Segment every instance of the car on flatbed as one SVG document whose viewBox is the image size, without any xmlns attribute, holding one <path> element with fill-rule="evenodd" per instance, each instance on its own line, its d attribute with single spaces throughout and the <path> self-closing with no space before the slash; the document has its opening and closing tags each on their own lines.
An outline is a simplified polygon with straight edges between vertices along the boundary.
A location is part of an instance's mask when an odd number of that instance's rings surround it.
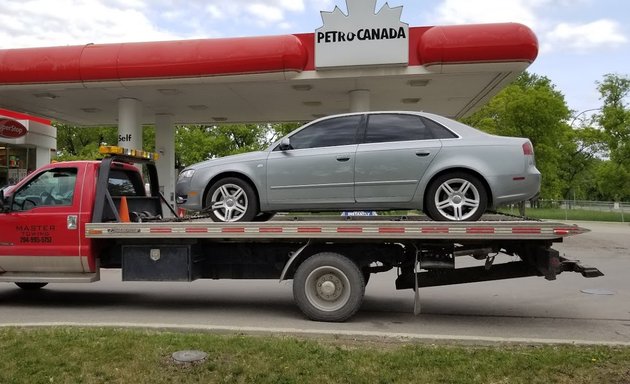
<svg viewBox="0 0 630 384">
<path fill-rule="evenodd" d="M 491 135 L 451 119 L 424 112 L 366 112 L 330 116 L 316 120 L 297 129 L 265 150 L 208 160 L 188 167 L 180 173 L 176 188 L 176 199 L 180 208 L 207 212 L 213 220 L 222 222 L 261 221 L 279 211 L 380 210 L 403 209 L 419 209 L 437 221 L 476 221 L 488 209 L 500 205 L 528 200 L 539 193 L 541 176 L 535 165 L 533 145 L 528 139 Z"/>
</svg>

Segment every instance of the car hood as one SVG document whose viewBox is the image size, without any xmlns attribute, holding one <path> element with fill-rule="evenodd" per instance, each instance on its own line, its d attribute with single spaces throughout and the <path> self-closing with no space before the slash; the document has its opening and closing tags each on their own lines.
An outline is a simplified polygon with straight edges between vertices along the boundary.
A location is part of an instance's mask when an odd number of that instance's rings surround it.
<svg viewBox="0 0 630 384">
<path fill-rule="evenodd" d="M 227 164 L 234 163 L 239 163 L 251 161 L 258 161 L 266 159 L 267 155 L 267 151 L 258 151 L 254 152 L 250 152 L 241 154 L 232 155 L 208 160 L 195 164 L 185 168 L 188 169 L 196 169 L 194 170 L 210 167 Z"/>
</svg>

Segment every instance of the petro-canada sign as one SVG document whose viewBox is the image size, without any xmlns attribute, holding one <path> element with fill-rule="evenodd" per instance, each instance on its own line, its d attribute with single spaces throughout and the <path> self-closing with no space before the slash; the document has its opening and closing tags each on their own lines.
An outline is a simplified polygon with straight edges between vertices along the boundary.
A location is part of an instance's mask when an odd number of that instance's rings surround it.
<svg viewBox="0 0 630 384">
<path fill-rule="evenodd" d="M 409 54 L 409 25 L 400 21 L 403 6 L 392 8 L 386 3 L 376 14 L 376 0 L 346 0 L 348 15 L 344 14 L 337 6 L 332 12 L 321 11 L 323 26 L 315 31 L 315 65 L 317 69 L 353 66 L 393 65 L 407 65 Z"/>
</svg>

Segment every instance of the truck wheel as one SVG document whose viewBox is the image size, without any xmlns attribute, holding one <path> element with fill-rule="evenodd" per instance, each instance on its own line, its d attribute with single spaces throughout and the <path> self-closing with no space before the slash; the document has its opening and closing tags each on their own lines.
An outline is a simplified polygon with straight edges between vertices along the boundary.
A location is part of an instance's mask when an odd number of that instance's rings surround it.
<svg viewBox="0 0 630 384">
<path fill-rule="evenodd" d="M 229 222 L 252 221 L 258 212 L 258 203 L 256 195 L 250 184 L 241 179 L 233 177 L 229 177 L 217 181 L 209 190 L 206 196 L 206 202 L 205 206 L 212 220 L 216 222 Z"/>
<path fill-rule="evenodd" d="M 314 255 L 305 260 L 298 268 L 294 276 L 293 289 L 294 299 L 297 305 L 308 318 L 317 321 L 342 322 L 351 317 L 360 307 L 365 293 L 365 284 L 362 272 L 354 262 L 342 255 L 330 252 L 323 252 Z"/>
<path fill-rule="evenodd" d="M 38 283 L 28 282 L 16 282 L 15 284 L 20 288 L 24 290 L 37 290 L 42 288 L 48 284 L 49 283 L 44 283 L 36 282 Z"/>
<path fill-rule="evenodd" d="M 487 202 L 487 193 L 482 183 L 475 177 L 469 174 L 462 172 L 455 172 L 442 175 L 435 179 L 430 185 L 427 191 L 426 198 L 427 213 L 433 220 L 442 221 L 475 221 L 479 219 L 486 210 Z"/>
</svg>

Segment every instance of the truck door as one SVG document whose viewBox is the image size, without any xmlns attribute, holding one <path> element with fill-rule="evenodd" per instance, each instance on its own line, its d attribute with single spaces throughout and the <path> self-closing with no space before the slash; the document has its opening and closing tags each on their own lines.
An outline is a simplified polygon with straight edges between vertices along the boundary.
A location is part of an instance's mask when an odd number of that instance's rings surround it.
<svg viewBox="0 0 630 384">
<path fill-rule="evenodd" d="M 79 216 L 80 198 L 80 189 L 76 182 L 79 169 L 71 167 L 55 167 L 43 170 L 23 184 L 16 187 L 8 201 L 11 203 L 9 212 L 0 213 L 0 219 L 2 223 L 2 239 L 0 243 L 0 270 L 12 272 L 85 272 L 80 253 Z"/>
</svg>

